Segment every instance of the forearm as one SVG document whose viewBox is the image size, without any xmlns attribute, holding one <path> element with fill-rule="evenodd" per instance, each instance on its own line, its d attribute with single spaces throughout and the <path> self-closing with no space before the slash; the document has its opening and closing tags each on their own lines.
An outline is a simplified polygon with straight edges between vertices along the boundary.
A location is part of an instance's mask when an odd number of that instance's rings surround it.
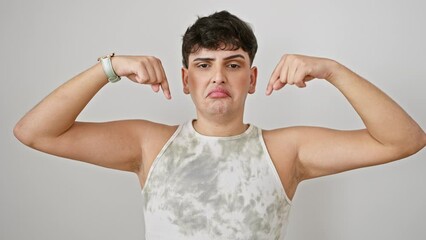
<svg viewBox="0 0 426 240">
<path fill-rule="evenodd" d="M 36 139 L 56 137 L 67 131 L 74 123 L 76 118 L 88 103 L 100 89 L 108 83 L 107 77 L 104 73 L 100 64 L 96 65 L 81 73 L 59 87 L 51 93 L 25 115 L 17 124 L 14 130 L 15 135 L 22 141 L 27 144 L 31 144 Z"/>
<path fill-rule="evenodd" d="M 333 64 L 335 69 L 327 80 L 342 92 L 359 115 L 367 128 L 370 135 L 379 142 L 384 145 L 393 146 L 400 148 L 405 147 L 407 151 L 416 151 L 424 147 L 426 139 L 425 133 L 413 119 L 394 101 L 377 87 L 340 64 L 334 62 Z"/>
</svg>

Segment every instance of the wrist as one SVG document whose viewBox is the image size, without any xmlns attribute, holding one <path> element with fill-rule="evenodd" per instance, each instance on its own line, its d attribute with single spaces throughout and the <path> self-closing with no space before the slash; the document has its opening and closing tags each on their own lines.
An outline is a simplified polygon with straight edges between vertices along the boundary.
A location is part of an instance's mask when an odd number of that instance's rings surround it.
<svg viewBox="0 0 426 240">
<path fill-rule="evenodd" d="M 121 78 L 119 75 L 118 76 L 114 70 L 113 65 L 111 60 L 114 56 L 115 54 L 113 53 L 99 58 L 98 57 L 98 61 L 100 61 L 104 72 L 108 79 L 108 81 L 113 83 L 118 82 Z"/>
<path fill-rule="evenodd" d="M 329 73 L 327 77 L 325 79 L 329 82 L 333 84 L 335 84 L 340 80 L 345 78 L 344 76 L 348 74 L 349 69 L 348 69 L 344 66 L 336 61 L 330 59 L 328 65 L 329 63 Z"/>
</svg>

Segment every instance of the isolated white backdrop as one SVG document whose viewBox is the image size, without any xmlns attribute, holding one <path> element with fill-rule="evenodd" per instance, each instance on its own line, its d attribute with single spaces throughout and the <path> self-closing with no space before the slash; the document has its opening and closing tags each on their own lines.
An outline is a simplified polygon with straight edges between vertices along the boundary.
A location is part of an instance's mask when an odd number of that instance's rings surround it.
<svg viewBox="0 0 426 240">
<path fill-rule="evenodd" d="M 65 239 L 143 239 L 142 203 L 137 178 L 133 174 L 98 167 L 45 154 L 25 147 L 13 137 L 12 130 L 15 123 L 33 106 L 55 88 L 73 76 L 96 63 L 97 57 L 112 52 L 135 55 L 154 55 L 162 60 L 171 85 L 173 100 L 168 102 L 161 94 L 153 94 L 149 87 L 137 85 L 126 80 L 106 86 L 93 100 L 77 119 L 84 121 L 104 121 L 132 118 L 140 118 L 171 124 L 178 124 L 195 116 L 190 97 L 182 94 L 180 77 L 181 57 L 180 52 L 181 36 L 198 15 L 206 15 L 221 10 L 227 10 L 252 24 L 258 37 L 259 49 L 255 62 L 259 69 L 258 92 L 248 98 L 245 120 L 267 129 L 293 125 L 313 125 L 344 129 L 361 128 L 362 122 L 337 90 L 323 81 L 311 81 L 306 89 L 289 87 L 266 98 L 264 92 L 268 78 L 279 59 L 285 53 L 298 53 L 332 58 L 346 65 L 384 90 L 426 129 L 425 92 L 426 18 L 424 1 L 318 0 L 288 1 L 250 1 L 244 0 L 222 1 L 129 1 L 74 1 L 48 0 L 40 1 L 1 1 L 0 3 L 0 65 L 2 76 L 0 88 L 1 105 L 0 218 L 0 239 L 32 239 L 36 240 Z M 426 239 L 425 217 L 426 213 L 426 150 L 404 160 L 382 166 L 363 169 L 307 181 L 301 184 L 295 197 L 287 239 L 314 239 L 318 240 L 347 239 Z"/>
</svg>

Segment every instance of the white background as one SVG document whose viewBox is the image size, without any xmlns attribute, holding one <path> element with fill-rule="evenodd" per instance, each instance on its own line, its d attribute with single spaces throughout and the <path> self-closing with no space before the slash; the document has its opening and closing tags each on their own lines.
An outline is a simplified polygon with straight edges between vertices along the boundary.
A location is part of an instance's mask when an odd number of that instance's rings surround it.
<svg viewBox="0 0 426 240">
<path fill-rule="evenodd" d="M 127 80 L 107 85 L 90 103 L 77 120 L 84 121 L 104 121 L 132 118 L 140 118 L 171 124 L 179 124 L 195 116 L 190 97 L 182 93 L 180 74 L 181 60 L 181 36 L 198 15 L 202 16 L 226 9 L 252 24 L 258 38 L 259 50 L 254 64 L 259 67 L 258 91 L 247 99 L 245 121 L 267 129 L 295 125 L 312 125 L 343 129 L 362 128 L 362 122 L 340 93 L 330 85 L 320 80 L 309 82 L 307 89 L 288 87 L 268 98 L 264 93 L 269 76 L 283 53 L 298 53 L 332 58 L 346 65 L 381 88 L 400 104 L 425 130 L 426 126 L 426 80 L 425 76 L 426 34 L 425 1 L 310 0 L 278 1 L 250 1 L 244 0 L 222 1 L 129 1 L 81 1 L 10 1 L 0 0 L 1 99 L 0 126 L 0 239 L 32 239 L 36 240 L 79 239 L 143 239 L 142 205 L 139 186 L 136 175 L 51 156 L 25 147 L 13 137 L 12 130 L 15 123 L 32 107 L 51 91 L 73 76 L 96 63 L 97 57 L 114 51 L 119 54 L 154 55 L 162 60 L 171 85 L 173 100 L 168 102 L 161 94 L 154 94 L 149 87 L 135 84 Z M 294 199 L 287 239 L 339 240 L 344 239 L 426 239 L 426 161 L 426 150 L 404 160 L 381 166 L 363 169 L 302 182 Z"/>
</svg>

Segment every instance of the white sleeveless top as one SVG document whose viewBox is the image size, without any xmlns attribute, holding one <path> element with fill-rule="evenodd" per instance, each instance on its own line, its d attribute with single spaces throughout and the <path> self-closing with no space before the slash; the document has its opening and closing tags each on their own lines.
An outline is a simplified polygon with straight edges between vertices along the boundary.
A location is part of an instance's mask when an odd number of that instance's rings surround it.
<svg viewBox="0 0 426 240">
<path fill-rule="evenodd" d="M 160 152 L 151 167 L 142 194 L 144 203 L 145 233 L 146 240 L 160 240 L 167 239 L 190 240 L 230 239 L 234 240 L 245 239 L 283 239 L 286 232 L 291 205 L 291 201 L 286 195 L 278 174 L 268 153 L 260 129 L 252 125 L 242 134 L 229 137 L 212 137 L 198 134 L 193 127 L 191 120 L 179 127 Z"/>
</svg>

